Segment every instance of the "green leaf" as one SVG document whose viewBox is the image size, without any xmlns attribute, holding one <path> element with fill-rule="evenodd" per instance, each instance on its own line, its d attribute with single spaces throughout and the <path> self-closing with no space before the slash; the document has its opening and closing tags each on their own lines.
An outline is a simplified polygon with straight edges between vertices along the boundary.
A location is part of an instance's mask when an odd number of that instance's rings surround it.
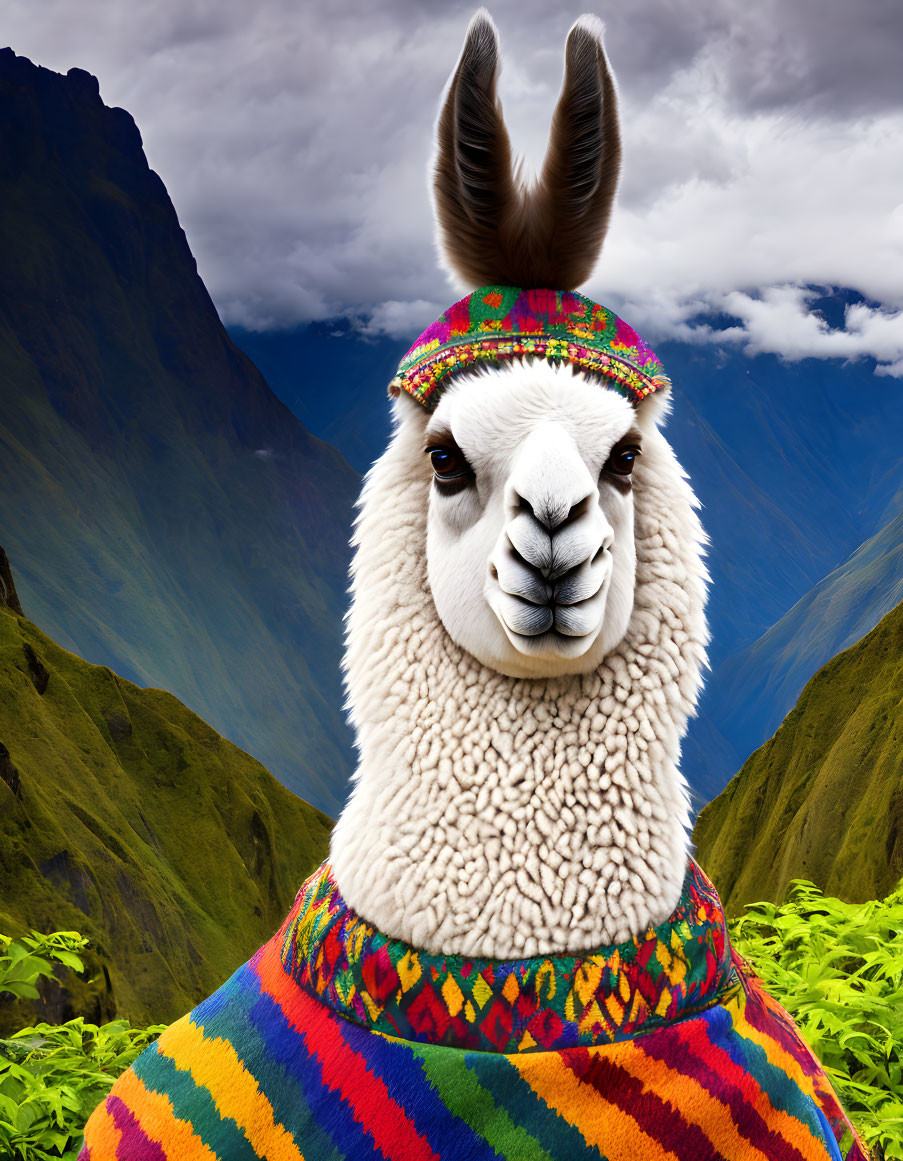
<svg viewBox="0 0 903 1161">
<path fill-rule="evenodd" d="M 61 949 L 53 950 L 53 958 L 66 966 L 79 973 L 84 971 L 84 963 L 82 959 L 73 952 Z"/>
<path fill-rule="evenodd" d="M 19 998 L 36 1000 L 40 998 L 39 993 L 32 984 L 24 982 L 4 981 L 3 990 Z"/>
</svg>

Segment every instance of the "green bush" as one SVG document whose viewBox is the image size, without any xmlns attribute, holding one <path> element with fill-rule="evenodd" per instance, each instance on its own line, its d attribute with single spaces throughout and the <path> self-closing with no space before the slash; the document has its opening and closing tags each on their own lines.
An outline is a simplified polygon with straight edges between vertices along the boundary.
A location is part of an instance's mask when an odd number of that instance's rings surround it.
<svg viewBox="0 0 903 1161">
<path fill-rule="evenodd" d="M 903 906 L 903 893 L 898 892 L 883 900 L 851 905 L 823 895 L 819 888 L 805 880 L 792 880 L 784 904 L 763 903 L 748 904 L 744 915 L 730 924 L 732 944 L 760 976 L 770 994 L 787 1009 L 824 1066 L 842 1103 L 877 1159 L 903 1159 Z"/>
<path fill-rule="evenodd" d="M 164 1028 L 134 1029 L 123 1019 L 98 1027 L 79 1017 L 57 1027 L 42 1022 L 0 1041 L 0 1157 L 18 1161 L 74 1161 L 79 1150 L 84 1122 L 118 1077 Z M 52 976 L 54 961 L 80 973 L 84 966 L 79 954 L 88 942 L 75 932 L 60 932 L 45 936 L 34 932 L 16 941 L 0 934 L 0 991 L 25 999 L 38 999 L 37 979 Z"/>
</svg>

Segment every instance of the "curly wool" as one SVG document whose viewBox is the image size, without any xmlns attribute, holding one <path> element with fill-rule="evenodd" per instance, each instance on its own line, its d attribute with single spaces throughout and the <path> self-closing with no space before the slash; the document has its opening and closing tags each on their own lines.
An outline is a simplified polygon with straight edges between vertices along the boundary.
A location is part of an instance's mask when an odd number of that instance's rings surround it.
<svg viewBox="0 0 903 1161">
<path fill-rule="evenodd" d="M 698 695 L 707 639 L 702 531 L 692 491 L 668 444 L 650 421 L 634 478 L 637 578 L 633 616 L 623 641 L 592 674 L 551 680 L 514 679 L 485 668 L 450 639 L 435 610 L 427 581 L 426 516 L 431 479 L 421 450 L 427 414 L 404 398 L 396 403 L 397 430 L 388 449 L 369 474 L 360 501 L 345 661 L 350 711 L 360 753 L 353 791 L 333 833 L 330 861 L 347 904 L 386 934 L 434 952 L 506 959 L 573 952 L 623 941 L 670 916 L 680 895 L 689 849 L 689 798 L 678 768 L 680 741 Z"/>
</svg>

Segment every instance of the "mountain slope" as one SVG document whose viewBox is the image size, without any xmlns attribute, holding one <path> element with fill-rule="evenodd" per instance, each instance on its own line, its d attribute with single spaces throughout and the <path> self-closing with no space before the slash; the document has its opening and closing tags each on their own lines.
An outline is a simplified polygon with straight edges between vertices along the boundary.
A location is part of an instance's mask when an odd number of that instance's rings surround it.
<svg viewBox="0 0 903 1161">
<path fill-rule="evenodd" d="M 138 682 L 166 687 L 237 743 L 257 754 L 284 783 L 331 812 L 340 806 L 352 760 L 339 671 L 351 513 L 360 480 L 334 449 L 312 437 L 271 392 L 249 360 L 231 343 L 207 294 L 163 184 L 147 165 L 138 131 L 127 112 L 103 106 L 95 79 L 77 69 L 64 77 L 0 51 L 0 377 L 0 534 L 15 562 L 22 604 L 65 646 Z"/>
<path fill-rule="evenodd" d="M 386 390 L 410 342 L 363 335 L 346 319 L 275 331 L 255 332 L 236 326 L 229 327 L 230 338 L 254 361 L 275 393 L 310 430 L 340 449 L 349 463 L 363 475 L 384 449 L 390 434 L 390 412 Z M 319 386 L 326 380 L 342 385 L 339 393 L 322 391 Z"/>
<path fill-rule="evenodd" d="M 100 988 L 75 1004 L 109 1017 L 113 1010 L 138 1022 L 172 1020 L 215 988 L 278 927 L 301 881 L 325 855 L 330 825 L 328 818 L 281 786 L 260 764 L 228 742 L 173 697 L 160 689 L 140 689 L 105 667 L 94 666 L 64 650 L 6 603 L 0 605 L 0 931 L 14 933 L 34 927 L 44 930 L 75 929 L 92 938 L 92 964 Z"/>
<path fill-rule="evenodd" d="M 781 898 L 791 877 L 810 878 L 828 893 L 853 902 L 884 897 L 903 876 L 903 604 L 899 604 L 861 640 L 826 664 L 811 680 L 773 738 L 753 754 L 723 792 L 700 813 L 694 834 L 699 860 L 716 883 L 729 912 L 736 913 L 748 900 Z"/>
<path fill-rule="evenodd" d="M 903 599 L 903 513 L 899 514 L 805 595 L 795 606 L 757 641 L 724 662 L 713 673 L 703 705 L 706 713 L 730 739 L 736 754 L 748 754 L 774 732 L 812 674 L 834 656 L 860 639 Z M 717 789 L 733 771 L 728 757 L 710 752 L 705 763 Z"/>
<path fill-rule="evenodd" d="M 738 353 L 718 353 L 681 344 L 666 344 L 663 356 L 675 382 L 675 409 L 666 431 L 703 504 L 702 519 L 711 541 L 710 558 L 713 581 L 710 614 L 713 633 L 712 658 L 714 666 L 761 636 L 803 596 L 881 527 L 886 504 L 903 479 L 895 432 L 903 421 L 903 398 L 895 382 L 876 380 L 868 365 L 842 365 L 812 359 L 789 365 L 767 355 L 752 360 Z"/>
</svg>

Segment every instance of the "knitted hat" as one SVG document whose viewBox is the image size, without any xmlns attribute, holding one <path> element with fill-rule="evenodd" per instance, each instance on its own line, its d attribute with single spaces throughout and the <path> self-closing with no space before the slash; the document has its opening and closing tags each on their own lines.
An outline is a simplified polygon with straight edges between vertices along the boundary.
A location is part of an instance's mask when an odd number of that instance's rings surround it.
<svg viewBox="0 0 903 1161">
<path fill-rule="evenodd" d="M 516 358 L 542 358 L 552 361 L 564 361 L 609 378 L 613 388 L 634 404 L 670 383 L 657 356 L 638 334 L 611 311 L 576 292 L 492 286 L 477 289 L 450 307 L 421 334 L 402 360 L 397 374 L 388 387 L 394 397 L 404 390 L 431 411 L 439 401 L 440 385 L 453 375 L 484 362 L 497 363 Z"/>
</svg>

